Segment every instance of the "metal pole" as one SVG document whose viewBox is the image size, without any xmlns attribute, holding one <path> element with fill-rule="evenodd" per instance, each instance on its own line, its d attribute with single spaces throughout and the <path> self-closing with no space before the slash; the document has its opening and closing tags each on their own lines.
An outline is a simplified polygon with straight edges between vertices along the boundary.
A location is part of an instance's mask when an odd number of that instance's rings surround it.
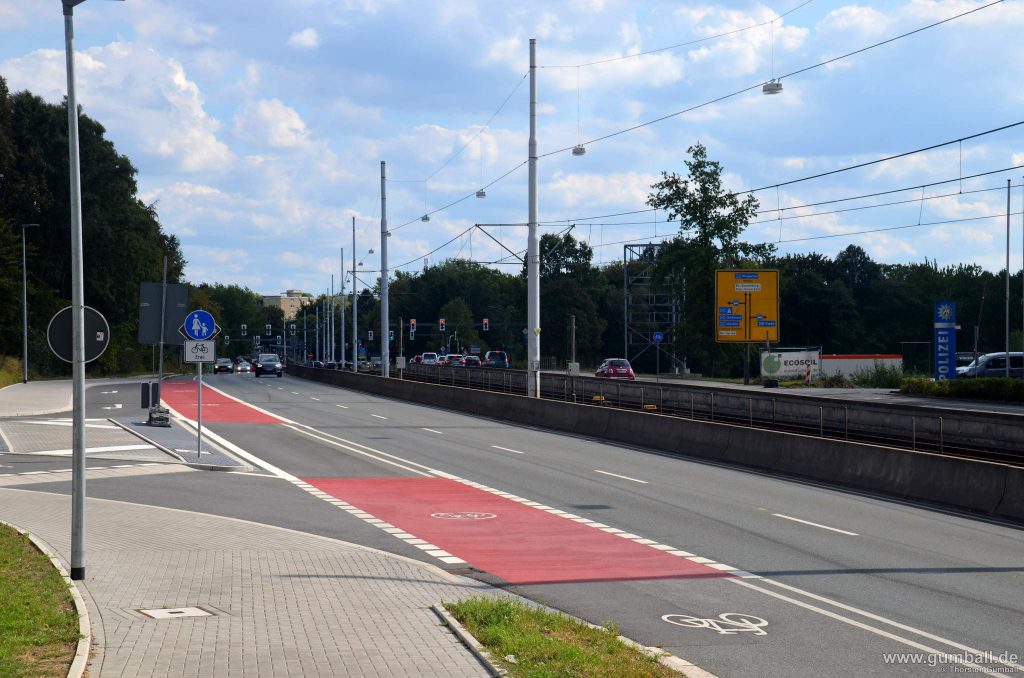
<svg viewBox="0 0 1024 678">
<path fill-rule="evenodd" d="M 1005 377 L 1010 378 L 1010 303 L 1009 299 L 1010 295 L 1010 222 L 1011 200 L 1011 180 L 1007 178 L 1007 203 L 1006 226 L 1006 260 L 1005 285 Z"/>
<path fill-rule="evenodd" d="M 346 304 L 345 289 L 344 254 L 343 246 L 340 250 L 340 282 L 339 303 L 341 308 L 340 327 L 340 350 L 342 366 L 345 359 L 345 340 L 346 336 L 345 317 L 345 308 Z"/>
<path fill-rule="evenodd" d="M 308 349 L 307 326 L 306 317 L 307 319 L 307 307 L 305 303 L 303 303 L 303 350 L 304 354 L 302 357 L 302 363 L 305 364 L 308 359 Z"/>
<path fill-rule="evenodd" d="M 320 307 L 319 303 L 316 307 L 315 328 L 316 352 L 315 350 L 316 360 L 320 360 L 320 320 L 319 313 Z"/>
<path fill-rule="evenodd" d="M 201 460 L 202 426 L 202 380 L 203 362 L 196 363 L 198 379 L 197 423 L 197 460 Z"/>
<path fill-rule="evenodd" d="M 22 242 L 22 262 L 23 284 L 23 379 L 23 383 L 27 384 L 28 380 L 28 341 L 27 284 L 26 251 L 26 228 L 31 225 L 26 224 L 22 224 L 21 230 Z"/>
<path fill-rule="evenodd" d="M 334 361 L 335 357 L 334 352 L 334 276 L 332 272 L 331 277 L 331 293 L 327 304 L 328 310 L 328 326 L 327 330 L 328 342 L 328 349 L 326 353 L 328 360 Z"/>
<path fill-rule="evenodd" d="M 537 186 L 538 179 L 537 174 L 536 99 L 536 39 L 530 39 L 529 45 L 530 51 L 530 122 L 528 172 L 529 177 L 528 190 L 528 241 L 527 264 L 528 307 L 527 366 L 528 372 L 527 389 L 527 396 L 539 397 L 540 323 L 540 260 L 537 209 L 538 205 Z"/>
<path fill-rule="evenodd" d="M 356 237 L 355 217 L 352 215 L 352 240 L 353 244 L 352 251 L 352 273 L 353 277 L 352 296 L 352 368 L 353 372 L 358 372 L 358 325 L 357 286 Z"/>
<path fill-rule="evenodd" d="M 571 362 L 576 364 L 576 316 L 571 314 Z"/>
<path fill-rule="evenodd" d="M 380 284 L 381 302 L 381 373 L 383 377 L 389 377 L 390 369 L 389 313 L 389 294 L 387 248 L 389 233 L 387 229 L 386 192 L 386 167 L 385 162 L 381 160 L 381 222 L 380 226 L 381 232 L 381 280 Z"/>
<path fill-rule="evenodd" d="M 168 267 L 167 258 L 166 254 L 163 258 L 161 305 L 160 331 L 159 354 L 158 389 L 162 389 L 162 383 L 164 364 L 164 350 L 165 340 L 164 336 L 165 328 L 166 303 L 167 285 L 167 271 Z M 154 407 L 159 407 L 159 397 L 157 402 L 150 404 Z"/>
<path fill-rule="evenodd" d="M 73 418 L 73 446 L 71 579 L 83 580 L 85 576 L 85 494 L 86 490 L 85 465 L 85 400 L 84 304 L 81 197 L 77 100 L 75 91 L 73 11 L 73 0 L 64 0 L 63 7 L 65 34 L 67 82 L 67 104 L 69 135 L 69 161 L 71 228 L 72 290 Z"/>
</svg>

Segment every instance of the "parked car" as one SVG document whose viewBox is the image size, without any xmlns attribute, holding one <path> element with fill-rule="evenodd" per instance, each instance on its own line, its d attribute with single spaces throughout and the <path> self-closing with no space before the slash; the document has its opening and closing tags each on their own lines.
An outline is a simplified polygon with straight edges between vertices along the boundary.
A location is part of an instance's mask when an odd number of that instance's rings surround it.
<svg viewBox="0 0 1024 678">
<path fill-rule="evenodd" d="M 426 352 L 421 355 L 422 364 L 427 365 L 435 365 L 439 364 L 439 359 L 437 353 L 430 352 Z"/>
<path fill-rule="evenodd" d="M 510 368 L 510 363 L 508 355 L 505 351 L 496 350 L 494 351 L 488 351 L 485 355 L 483 361 L 484 367 L 493 368 Z"/>
<path fill-rule="evenodd" d="M 475 355 L 465 356 L 464 363 L 465 367 L 470 367 L 477 368 L 482 367 L 482 361 L 480 357 Z"/>
<path fill-rule="evenodd" d="M 230 358 L 220 358 L 215 361 L 213 368 L 213 375 L 222 372 L 231 373 L 233 368 L 233 364 Z"/>
<path fill-rule="evenodd" d="M 957 378 L 992 377 L 1006 377 L 1006 352 L 999 352 L 982 355 L 965 367 L 957 367 Z M 1024 378 L 1024 352 L 1010 352 L 1010 376 L 1016 378 Z"/>
<path fill-rule="evenodd" d="M 596 370 L 596 376 L 602 378 L 614 378 L 634 380 L 635 376 L 629 361 L 623 358 L 611 358 L 603 361 Z"/>
<path fill-rule="evenodd" d="M 240 360 L 235 366 L 235 373 L 251 373 L 251 365 L 248 361 L 244 360 Z"/>
<path fill-rule="evenodd" d="M 283 372 L 283 365 L 278 355 L 274 354 L 260 354 L 255 365 L 254 373 L 257 378 L 262 375 L 271 374 L 276 374 L 276 376 L 281 377 Z"/>
</svg>

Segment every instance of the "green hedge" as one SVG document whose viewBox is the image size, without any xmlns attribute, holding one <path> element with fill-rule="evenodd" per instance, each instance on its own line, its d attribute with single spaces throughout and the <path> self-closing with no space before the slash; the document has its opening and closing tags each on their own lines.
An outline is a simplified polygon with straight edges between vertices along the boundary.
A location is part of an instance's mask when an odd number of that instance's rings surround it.
<svg viewBox="0 0 1024 678">
<path fill-rule="evenodd" d="M 995 401 L 1024 403 L 1024 380 L 1011 378 L 972 378 L 937 381 L 916 378 L 904 380 L 900 393 L 916 395 Z"/>
</svg>

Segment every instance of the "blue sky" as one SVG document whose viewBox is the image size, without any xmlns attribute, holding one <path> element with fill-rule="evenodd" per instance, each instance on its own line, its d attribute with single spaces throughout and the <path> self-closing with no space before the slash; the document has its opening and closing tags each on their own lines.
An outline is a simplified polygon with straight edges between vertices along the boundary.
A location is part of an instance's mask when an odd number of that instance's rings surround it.
<svg viewBox="0 0 1024 678">
<path fill-rule="evenodd" d="M 89 0 L 75 11 L 79 101 L 139 169 L 140 196 L 156 205 L 165 229 L 181 238 L 190 281 L 237 283 L 268 294 L 295 287 L 319 293 L 339 278 L 341 246 L 351 267 L 351 218 L 356 217 L 357 251 L 367 282 L 376 276 L 379 249 L 380 160 L 388 165 L 389 261 L 411 271 L 455 255 L 491 263 L 505 255 L 497 244 L 473 229 L 443 249 L 431 251 L 474 225 L 526 222 L 526 166 L 488 188 L 484 200 L 471 194 L 527 159 L 529 38 L 538 39 L 539 150 L 542 155 L 658 118 L 985 4 L 971 0 L 897 0 L 855 4 L 827 0 L 760 2 L 641 2 L 633 0 L 586 0 L 501 2 L 364 0 L 126 0 Z M 700 140 L 725 167 L 727 187 L 737 190 L 766 186 L 958 138 L 1023 120 L 1024 2 L 1008 1 L 948 24 L 787 79 L 779 96 L 750 92 L 590 145 L 582 158 L 563 151 L 540 160 L 540 219 L 551 233 L 574 221 L 573 235 L 590 241 L 600 262 L 622 258 L 622 241 L 658 240 L 675 231 L 661 212 L 599 218 L 640 209 L 662 170 L 681 172 L 687 147 Z M 780 251 L 834 254 L 853 242 L 885 262 L 975 263 L 994 271 L 1004 267 L 1006 178 L 1014 180 L 1012 270 L 1021 267 L 1021 169 L 927 188 L 922 185 L 1024 164 L 1024 126 L 906 158 L 758 193 L 763 212 L 746 233 L 748 240 L 777 242 Z M 59 0 L 0 0 L 0 71 L 14 90 L 28 89 L 54 103 L 64 95 L 63 27 Z M 487 230 L 513 251 L 525 247 L 526 228 L 509 226 Z M 799 205 L 909 187 L 908 192 L 811 208 Z M 656 52 L 647 52 L 732 31 L 732 35 Z M 834 210 L 893 202 L 901 203 L 840 213 Z M 842 234 L 897 226 L 912 228 L 853 235 Z"/>
</svg>

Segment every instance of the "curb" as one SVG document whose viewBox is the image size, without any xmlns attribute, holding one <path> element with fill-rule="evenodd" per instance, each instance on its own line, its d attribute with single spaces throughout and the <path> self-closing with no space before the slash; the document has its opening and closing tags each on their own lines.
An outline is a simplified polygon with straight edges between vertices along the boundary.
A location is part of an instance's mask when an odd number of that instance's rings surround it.
<svg viewBox="0 0 1024 678">
<path fill-rule="evenodd" d="M 492 656 L 473 635 L 440 604 L 435 604 L 430 607 L 454 633 L 488 671 L 492 678 L 501 678 L 508 675 L 507 671 L 495 663 Z M 657 660 L 660 664 L 689 678 L 719 678 L 714 674 L 708 672 L 693 664 L 662 649 L 646 646 L 619 634 L 617 638 L 621 643 Z M 579 623 L 594 629 L 603 630 L 603 628 L 562 611 L 551 608 L 526 599 L 528 604 L 565 616 Z"/>
<path fill-rule="evenodd" d="M 85 672 L 91 649 L 91 630 L 90 619 L 86 604 L 77 587 L 54 552 L 43 542 L 32 534 L 12 524 L 0 520 L 0 524 L 7 525 L 21 534 L 26 535 L 37 550 L 48 558 L 68 586 L 79 618 L 79 632 L 80 636 L 74 657 L 67 673 L 67 678 L 82 678 Z"/>
<path fill-rule="evenodd" d="M 179 454 L 139 432 L 111 418 L 106 419 L 113 424 L 153 446 L 173 458 L 177 462 L 198 470 L 215 471 L 236 471 L 253 472 L 253 467 L 247 464 L 233 465 L 223 465 L 189 462 Z"/>
</svg>

